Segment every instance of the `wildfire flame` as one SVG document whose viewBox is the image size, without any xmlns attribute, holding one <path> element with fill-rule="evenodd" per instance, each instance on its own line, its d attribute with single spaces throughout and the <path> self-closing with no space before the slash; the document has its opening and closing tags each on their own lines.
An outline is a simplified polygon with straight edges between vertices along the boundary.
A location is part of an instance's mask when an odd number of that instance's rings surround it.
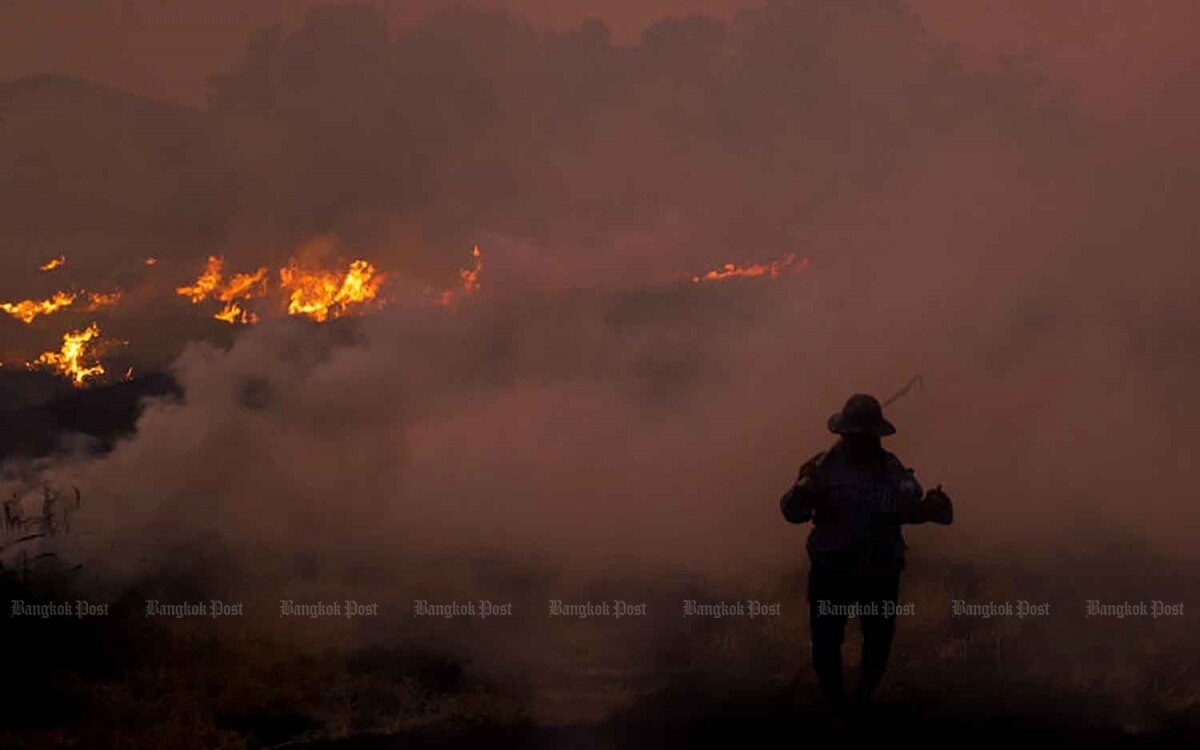
<svg viewBox="0 0 1200 750">
<path fill-rule="evenodd" d="M 61 349 L 57 352 L 51 351 L 43 353 L 28 366 L 33 367 L 41 366 L 50 368 L 61 374 L 70 378 L 76 387 L 83 387 L 88 379 L 104 374 L 106 370 L 100 362 L 88 365 L 83 362 L 88 353 L 89 343 L 100 335 L 100 329 L 96 323 L 92 323 L 86 329 L 64 333 Z"/>
<path fill-rule="evenodd" d="M 235 302 L 228 302 L 213 317 L 218 320 L 231 324 L 240 324 L 247 325 L 259 322 L 257 314 L 246 310 Z"/>
<path fill-rule="evenodd" d="M 199 304 L 211 297 L 222 303 L 222 307 L 213 317 L 224 322 L 232 324 L 250 324 L 258 321 L 257 315 L 245 309 L 243 302 L 267 294 L 267 268 L 263 267 L 252 273 L 242 273 L 234 275 L 222 285 L 224 259 L 216 256 L 210 256 L 203 271 L 193 284 L 176 288 L 176 293 L 187 298 L 194 304 Z"/>
<path fill-rule="evenodd" d="M 328 257 L 328 247 L 319 247 L 315 253 L 302 249 L 287 265 L 279 268 L 276 281 L 266 265 L 250 272 L 225 275 L 225 258 L 210 255 L 193 283 L 175 287 L 175 293 L 198 305 L 209 301 L 214 307 L 212 318 L 233 325 L 257 324 L 259 317 L 251 301 L 277 295 L 275 309 L 322 323 L 348 315 L 371 303 L 382 303 L 381 291 L 387 276 L 364 258 L 331 267 L 315 261 L 315 257 Z M 70 378 L 75 386 L 82 387 L 107 371 L 97 357 L 96 342 L 101 330 L 95 321 L 83 329 L 64 333 L 60 350 L 44 352 L 26 366 L 48 368 Z M 88 313 L 119 304 L 123 291 L 95 292 L 70 288 L 46 298 L 0 303 L 0 310 L 28 324 L 43 315 L 49 315 L 74 305 Z M 793 253 L 767 262 L 741 265 L 729 262 L 690 278 L 693 283 L 719 282 L 735 278 L 775 278 L 807 269 L 809 261 Z M 471 265 L 458 269 L 458 286 L 442 291 L 426 287 L 424 299 L 452 308 L 459 299 L 479 292 L 484 264 L 479 245 L 471 246 Z M 41 271 L 52 271 L 67 262 L 63 255 L 40 266 Z M 155 257 L 146 257 L 142 260 L 148 268 L 159 263 Z M 126 379 L 133 377 L 131 368 L 125 374 Z"/>
<path fill-rule="evenodd" d="M 207 260 L 206 266 L 193 285 L 177 287 L 176 294 L 187 297 L 193 304 L 197 304 L 208 298 L 218 287 L 222 278 L 223 259 L 215 256 L 210 256 Z"/>
<path fill-rule="evenodd" d="M 298 259 L 279 269 L 278 289 L 289 315 L 300 315 L 322 322 L 341 317 L 368 303 L 380 301 L 380 290 L 386 278 L 371 262 L 357 258 L 347 265 L 333 268 L 303 265 Z M 252 324 L 259 322 L 259 316 L 248 303 L 252 300 L 268 296 L 275 291 L 268 267 L 264 266 L 251 272 L 226 275 L 224 257 L 210 255 L 194 282 L 174 288 L 176 293 L 194 304 L 210 302 L 220 305 L 212 315 L 215 319 L 231 324 Z M 51 369 L 70 378 L 78 388 L 107 371 L 96 355 L 96 340 L 100 335 L 99 325 L 93 321 L 87 328 L 65 332 L 59 351 L 46 351 L 24 365 Z M 123 291 L 97 292 L 71 289 L 55 292 L 51 297 L 0 303 L 0 311 L 29 324 L 39 317 L 73 306 L 84 312 L 92 312 L 119 304 Z M 475 291 L 478 287 L 482 264 L 478 248 L 474 248 L 475 266 L 460 271 L 463 291 Z M 66 262 L 64 255 L 41 266 L 42 271 L 50 271 Z M 145 257 L 142 262 L 148 267 L 159 263 L 155 257 Z M 132 377 L 131 369 L 124 377 Z"/>
<path fill-rule="evenodd" d="M 280 287 L 289 290 L 288 314 L 306 316 L 318 322 L 322 322 L 345 315 L 352 307 L 376 300 L 384 278 L 368 260 L 353 260 L 346 271 L 314 270 L 301 268 L 294 262 L 287 267 L 280 269 Z"/>
<path fill-rule="evenodd" d="M 458 273 L 461 284 L 460 289 L 443 291 L 439 296 L 438 303 L 443 306 L 451 306 L 459 294 L 470 294 L 478 291 L 481 285 L 480 278 L 483 268 L 482 255 L 478 245 L 473 245 L 472 252 L 474 262 L 471 268 L 461 268 Z"/>
<path fill-rule="evenodd" d="M 76 294 L 71 292 L 59 291 L 49 298 L 41 300 L 35 300 L 29 299 L 14 303 L 6 302 L 0 304 L 0 309 L 27 324 L 32 323 L 38 316 L 51 314 L 71 305 L 75 302 Z"/>
<path fill-rule="evenodd" d="M 84 311 L 91 312 L 114 305 L 120 300 L 122 293 L 119 289 L 108 293 L 68 291 L 60 291 L 48 298 L 40 300 L 29 299 L 16 302 L 8 302 L 0 303 L 0 309 L 26 324 L 30 324 L 39 316 L 52 314 L 71 306 L 82 296 L 86 296 L 88 304 Z"/>
<path fill-rule="evenodd" d="M 217 292 L 217 298 L 223 302 L 229 302 L 241 298 L 247 299 L 266 294 L 267 267 L 263 267 L 252 273 L 235 274 L 226 285 Z"/>
<path fill-rule="evenodd" d="M 780 276 L 783 272 L 796 263 L 797 257 L 793 252 L 783 258 L 763 264 L 755 264 L 744 266 L 731 263 L 724 263 L 721 267 L 707 271 L 704 275 L 692 276 L 693 283 L 701 283 L 726 280 L 731 278 L 740 277 L 752 278 L 766 276 L 773 278 Z M 794 270 L 800 271 L 807 267 L 808 262 L 805 258 Z"/>
<path fill-rule="evenodd" d="M 119 289 L 112 292 L 104 293 L 93 292 L 88 294 L 89 303 L 86 312 L 94 312 L 100 309 L 116 305 L 122 297 L 122 293 Z"/>
<path fill-rule="evenodd" d="M 48 272 L 60 267 L 66 263 L 66 257 L 61 255 L 38 267 L 41 272 Z"/>
</svg>

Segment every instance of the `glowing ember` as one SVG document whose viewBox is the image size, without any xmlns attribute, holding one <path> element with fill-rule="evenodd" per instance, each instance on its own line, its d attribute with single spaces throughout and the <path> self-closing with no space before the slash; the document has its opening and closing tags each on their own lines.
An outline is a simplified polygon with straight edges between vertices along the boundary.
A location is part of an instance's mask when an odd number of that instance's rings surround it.
<svg viewBox="0 0 1200 750">
<path fill-rule="evenodd" d="M 731 263 L 727 263 L 716 269 L 711 270 L 700 276 L 693 276 L 692 281 L 698 283 L 721 281 L 731 278 L 740 277 L 752 278 L 766 276 L 773 278 L 780 276 L 783 272 L 796 263 L 797 258 L 794 253 L 790 253 L 786 257 L 763 264 L 755 264 L 744 266 Z M 798 272 L 807 267 L 808 263 L 806 258 L 794 269 Z"/>
<path fill-rule="evenodd" d="M 149 257 L 144 260 L 144 264 L 147 266 L 152 266 L 156 265 L 158 261 L 157 258 Z"/>
<path fill-rule="evenodd" d="M 313 270 L 300 268 L 295 262 L 280 270 L 280 287 L 289 290 L 288 314 L 306 316 L 318 322 L 342 316 L 356 306 L 375 300 L 384 279 L 371 263 L 361 259 L 351 262 L 347 271 Z"/>
<path fill-rule="evenodd" d="M 38 267 L 41 272 L 48 272 L 60 267 L 66 263 L 66 257 L 61 255 Z"/>
<path fill-rule="evenodd" d="M 483 269 L 481 254 L 479 247 L 475 245 L 472 250 L 472 255 L 475 259 L 474 265 L 469 269 L 460 269 L 459 274 L 462 281 L 463 291 L 469 293 L 476 291 L 480 288 L 480 276 Z"/>
<path fill-rule="evenodd" d="M 0 309 L 23 322 L 28 324 L 41 315 L 48 315 L 73 304 L 76 298 L 75 293 L 61 291 L 55 293 L 52 297 L 42 300 L 25 300 L 14 303 L 0 303 Z"/>
<path fill-rule="evenodd" d="M 88 295 L 89 304 L 85 311 L 89 312 L 93 312 L 97 310 L 115 305 L 121 300 L 122 293 L 119 289 L 112 292 L 106 293 L 101 293 L 93 292 Z"/>
<path fill-rule="evenodd" d="M 89 365 L 83 363 L 88 354 L 89 342 L 98 337 L 101 329 L 93 322 L 85 329 L 64 334 L 61 349 L 57 352 L 45 352 L 28 365 L 32 367 L 47 367 L 71 379 L 75 387 L 83 387 L 88 379 L 104 374 L 105 370 L 100 362 Z"/>
<path fill-rule="evenodd" d="M 458 271 L 461 283 L 461 288 L 456 290 L 446 290 L 441 292 L 438 298 L 438 303 L 443 306 L 451 306 L 459 294 L 468 294 L 478 291 L 481 285 L 480 278 L 483 268 L 480 248 L 476 244 L 472 249 L 472 255 L 475 260 L 471 268 L 463 268 Z"/>
</svg>

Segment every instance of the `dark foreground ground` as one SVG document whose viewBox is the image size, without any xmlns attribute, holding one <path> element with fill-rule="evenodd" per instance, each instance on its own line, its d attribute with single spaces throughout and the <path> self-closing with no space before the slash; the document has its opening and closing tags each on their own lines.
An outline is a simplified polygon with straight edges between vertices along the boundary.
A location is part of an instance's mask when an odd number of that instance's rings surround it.
<svg viewBox="0 0 1200 750">
<path fill-rule="evenodd" d="M 1034 740 L 1143 743 L 1200 743 L 1200 639 L 1191 598 L 1200 588 L 1199 575 L 1128 540 L 1049 560 L 993 563 L 914 559 L 902 591 L 919 615 L 901 622 L 889 675 L 877 702 L 835 726 L 823 709 L 808 664 L 802 568 L 737 590 L 709 581 L 611 580 L 589 590 L 527 560 L 431 561 L 401 570 L 323 571 L 310 582 L 367 600 L 389 591 L 381 617 L 360 621 L 281 622 L 269 603 L 300 571 L 313 568 L 312 561 L 275 560 L 273 568 L 286 576 L 239 589 L 260 568 L 208 539 L 196 550 L 184 550 L 169 567 L 99 593 L 73 565 L 33 579 L 11 564 L 16 546 L 8 533 L 0 582 L 0 652 L 8 697 L 0 701 L 0 748 L 447 748 L 660 748 L 842 742 L 1005 745 Z M 89 450 L 102 451 L 133 427 L 143 397 L 179 397 L 170 378 L 154 376 L 80 394 L 25 374 L 0 379 L 5 402 L 0 457 L 52 455 L 63 433 L 87 435 Z M 525 616 L 508 620 L 422 620 L 408 615 L 413 600 L 430 594 L 422 579 L 469 597 L 472 592 L 506 592 Z M 565 590 L 593 600 L 617 590 L 662 615 L 620 621 L 533 617 Z M 1150 583 L 1157 598 L 1186 604 L 1187 616 L 1157 619 L 1085 618 L 1080 609 L 1082 591 L 1109 601 L 1144 600 Z M 147 618 L 145 600 L 199 600 L 260 601 L 255 615 L 224 620 Z M 711 621 L 678 617 L 679 601 L 687 599 L 783 602 L 784 617 Z M 949 618 L 946 606 L 953 600 L 1050 602 L 1053 618 Z M 14 600 L 36 602 L 83 598 L 111 602 L 105 617 L 16 617 L 7 611 Z M 851 626 L 846 661 L 856 663 L 857 631 Z"/>
<path fill-rule="evenodd" d="M 889 677 L 875 705 L 852 713 L 838 726 L 827 716 L 810 676 L 803 616 L 768 621 L 686 621 L 673 615 L 639 622 L 522 620 L 508 623 L 452 621 L 418 623 L 410 616 L 358 625 L 304 621 L 281 629 L 277 616 L 188 621 L 144 617 L 144 600 L 168 590 L 191 600 L 207 594 L 191 583 L 175 580 L 143 583 L 124 592 L 104 618 L 5 618 L 5 674 L 11 689 L 0 718 L 0 747 L 159 748 L 662 748 L 827 741 L 999 745 L 1034 740 L 1147 743 L 1200 741 L 1200 688 L 1196 633 L 1183 622 L 953 620 L 937 615 L 902 623 Z M 953 569 L 939 582 L 931 571 L 940 565 L 917 568 L 910 594 L 920 608 L 944 594 L 944 587 L 978 586 Z M 55 583 L 24 584 L 5 578 L 2 601 L 73 597 L 80 593 Z M 653 612 L 688 594 L 686 583 L 645 589 Z M 796 581 L 781 580 L 759 593 L 791 602 L 798 592 Z M 852 627 L 846 661 L 856 664 L 858 638 Z"/>
<path fill-rule="evenodd" d="M 658 694 L 605 722 L 541 727 L 531 723 L 496 726 L 466 723 L 436 725 L 393 736 L 357 736 L 335 741 L 299 742 L 289 746 L 322 748 L 499 747 L 526 748 L 679 748 L 717 746 L 741 747 L 753 744 L 802 744 L 825 741 L 892 744 L 931 743 L 937 746 L 966 743 L 972 746 L 1001 746 L 1024 742 L 1053 740 L 1076 743 L 1194 743 L 1200 736 L 1195 717 L 1183 717 L 1149 731 L 1133 727 L 1119 727 L 1099 711 L 1053 705 L 1054 696 L 1043 696 L 1044 705 L 1008 694 L 993 694 L 985 685 L 974 695 L 953 695 L 934 689 L 884 697 L 873 705 L 853 711 L 835 725 L 812 689 L 727 693 L 717 688 L 695 691 L 678 690 Z"/>
</svg>

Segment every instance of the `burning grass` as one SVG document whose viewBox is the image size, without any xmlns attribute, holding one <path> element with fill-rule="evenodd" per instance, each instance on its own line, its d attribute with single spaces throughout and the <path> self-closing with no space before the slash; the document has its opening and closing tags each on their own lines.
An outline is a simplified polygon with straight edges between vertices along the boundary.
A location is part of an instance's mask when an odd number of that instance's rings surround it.
<svg viewBox="0 0 1200 750">
<path fill-rule="evenodd" d="M 83 387 L 89 380 L 103 375 L 106 371 L 103 365 L 93 358 L 94 341 L 100 336 L 100 327 L 93 323 L 83 329 L 68 332 L 63 335 L 62 345 L 59 351 L 49 351 L 42 354 L 36 359 L 29 363 L 30 368 L 45 367 L 69 379 L 77 387 Z"/>
</svg>

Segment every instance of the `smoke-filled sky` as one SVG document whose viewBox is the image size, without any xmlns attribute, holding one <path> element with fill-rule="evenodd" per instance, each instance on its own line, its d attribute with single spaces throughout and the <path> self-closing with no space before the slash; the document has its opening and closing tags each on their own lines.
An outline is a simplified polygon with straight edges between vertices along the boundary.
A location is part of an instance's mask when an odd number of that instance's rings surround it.
<svg viewBox="0 0 1200 750">
<path fill-rule="evenodd" d="M 255 29 L 275 25 L 296 28 L 310 8 L 324 4 L 313 0 L 262 0 L 252 3 L 219 0 L 203 3 L 139 0 L 66 0 L 49 4 L 32 0 L 8 0 L 0 10 L 0 79 L 50 71 L 76 75 L 153 97 L 194 104 L 203 103 L 210 74 L 232 65 Z M 1093 108 L 1124 116 L 1143 106 L 1195 62 L 1196 53 L 1190 35 L 1200 11 L 1189 1 L 1145 2 L 1137 0 L 1070 1 L 1050 3 L 1020 0 L 986 3 L 963 3 L 952 0 L 911 0 L 910 7 L 935 37 L 960 45 L 963 57 L 973 65 L 992 66 L 1005 57 L 1032 58 L 1043 73 Z M 396 31 L 410 28 L 432 12 L 451 6 L 508 10 L 540 26 L 564 30 L 593 17 L 607 23 L 618 41 L 631 42 L 648 26 L 664 18 L 701 14 L 727 20 L 741 9 L 751 9 L 763 3 L 726 0 L 651 0 L 635 2 L 606 0 L 464 0 L 452 4 L 438 0 L 378 0 L 372 4 Z"/>
<path fill-rule="evenodd" d="M 920 372 L 928 387 L 895 406 L 896 447 L 928 484 L 945 483 L 962 508 L 953 535 L 914 534 L 937 549 L 969 549 L 987 541 L 1053 547 L 1121 531 L 1185 553 L 1197 513 L 1187 474 L 1197 413 L 1196 191 L 1200 184 L 1195 91 L 1200 60 L 1185 34 L 1197 12 L 1193 3 L 967 4 L 925 1 L 725 3 L 518 3 L 505 4 L 121 3 L 6 3 L 0 10 L 0 123 L 0 296 L 44 295 L 61 282 L 127 292 L 103 323 L 139 367 L 173 366 L 188 393 L 185 404 L 152 406 L 134 437 L 106 458 L 64 468 L 128 511 L 108 521 L 153 523 L 164 541 L 214 526 L 244 540 L 348 546 L 366 538 L 542 550 L 602 566 L 610 555 L 725 569 L 796 554 L 796 530 L 783 528 L 773 503 L 803 459 L 826 445 L 825 417 L 855 390 L 887 393 Z M 477 243 L 484 257 L 483 290 L 457 312 L 393 307 L 329 333 L 272 317 L 234 336 L 173 293 L 217 253 L 238 271 L 278 265 L 315 244 L 343 257 L 366 257 L 415 287 L 453 285 Z M 690 276 L 726 262 L 757 263 L 794 254 L 810 261 L 805 272 L 782 277 L 693 286 Z M 46 316 L 31 326 L 0 319 L 0 355 L 25 358 L 61 334 L 61 318 Z M 62 253 L 69 264 L 48 275 L 36 266 Z"/>
</svg>

